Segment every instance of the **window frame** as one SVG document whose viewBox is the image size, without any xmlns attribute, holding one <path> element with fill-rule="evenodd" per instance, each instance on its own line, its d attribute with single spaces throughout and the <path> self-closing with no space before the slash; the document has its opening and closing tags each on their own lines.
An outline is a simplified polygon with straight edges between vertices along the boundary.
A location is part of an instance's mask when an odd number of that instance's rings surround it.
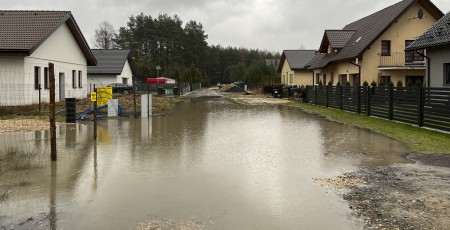
<svg viewBox="0 0 450 230">
<path fill-rule="evenodd" d="M 83 88 L 83 85 L 82 72 L 80 69 L 78 72 L 78 88 Z"/>
<path fill-rule="evenodd" d="M 48 89 L 50 88 L 49 79 L 49 69 L 48 67 L 44 67 L 44 89 Z"/>
<path fill-rule="evenodd" d="M 391 56 L 392 51 L 391 46 L 391 40 L 382 40 L 381 43 L 381 56 Z M 387 48 L 384 46 L 387 45 Z"/>
<path fill-rule="evenodd" d="M 42 88 L 40 87 L 41 81 L 41 67 L 39 66 L 34 66 L 34 86 L 35 90 L 39 90 Z"/>
<path fill-rule="evenodd" d="M 444 70 L 443 77 L 443 85 L 446 86 L 450 86 L 450 63 L 444 63 L 444 65 L 443 72 Z"/>
<path fill-rule="evenodd" d="M 289 83 L 293 83 L 293 74 L 289 74 Z"/>
<path fill-rule="evenodd" d="M 75 89 L 77 88 L 77 78 L 76 74 L 77 76 L 76 72 L 77 74 L 76 70 L 72 70 L 72 88 Z"/>
</svg>

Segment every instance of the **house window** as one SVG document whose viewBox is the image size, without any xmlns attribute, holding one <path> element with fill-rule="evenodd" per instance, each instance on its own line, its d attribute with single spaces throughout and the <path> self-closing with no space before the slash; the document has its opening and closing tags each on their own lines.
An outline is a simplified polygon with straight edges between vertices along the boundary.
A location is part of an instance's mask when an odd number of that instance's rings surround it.
<svg viewBox="0 0 450 230">
<path fill-rule="evenodd" d="M 322 81 L 323 85 L 326 85 L 327 84 L 327 80 L 325 79 L 327 79 L 326 74 L 323 74 L 323 83 Z"/>
<path fill-rule="evenodd" d="M 424 50 L 422 49 L 423 50 L 411 51 L 405 51 L 405 63 L 408 64 L 423 64 L 424 58 L 425 57 L 421 56 L 424 54 Z M 405 43 L 405 49 L 413 42 L 415 41 L 413 40 L 406 40 Z M 421 53 L 422 55 L 421 55 L 417 53 Z"/>
<path fill-rule="evenodd" d="M 382 42 L 381 51 L 381 55 L 384 56 L 390 56 L 391 54 L 391 41 L 389 40 L 383 40 Z"/>
<path fill-rule="evenodd" d="M 289 83 L 293 83 L 293 74 L 290 74 L 289 77 Z"/>
<path fill-rule="evenodd" d="M 34 68 L 34 81 L 35 89 L 38 90 L 42 87 L 40 85 L 41 83 L 41 78 L 40 67 L 36 66 Z"/>
<path fill-rule="evenodd" d="M 416 86 L 416 85 L 419 81 L 422 86 L 424 83 L 424 77 L 422 76 L 406 76 L 406 83 L 407 85 L 409 81 L 410 82 L 414 85 L 412 86 Z"/>
<path fill-rule="evenodd" d="M 48 67 L 44 67 L 44 87 L 45 89 L 49 89 L 49 72 Z"/>
<path fill-rule="evenodd" d="M 450 85 L 450 63 L 445 63 L 444 66 L 444 85 Z"/>
<path fill-rule="evenodd" d="M 124 84 L 128 84 L 128 78 L 122 78 L 122 83 Z"/>
<path fill-rule="evenodd" d="M 391 80 L 391 76 L 381 76 L 381 80 L 379 84 L 381 86 L 387 86 Z"/>
<path fill-rule="evenodd" d="M 79 88 L 83 88 L 82 73 L 82 71 L 78 71 L 78 86 Z"/>
<path fill-rule="evenodd" d="M 320 78 L 320 73 L 316 73 L 316 84 L 319 84 Z"/>
<path fill-rule="evenodd" d="M 76 70 L 72 70 L 72 82 L 73 88 L 77 88 L 77 81 Z"/>
</svg>

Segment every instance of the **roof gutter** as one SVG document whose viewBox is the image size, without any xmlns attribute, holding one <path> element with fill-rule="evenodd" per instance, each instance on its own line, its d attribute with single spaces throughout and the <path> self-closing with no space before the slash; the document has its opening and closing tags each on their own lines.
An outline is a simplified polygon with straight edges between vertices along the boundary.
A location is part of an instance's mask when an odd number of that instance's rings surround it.
<svg viewBox="0 0 450 230">
<path fill-rule="evenodd" d="M 349 60 L 349 63 L 358 67 L 359 71 L 358 69 L 359 74 L 358 72 L 359 77 L 359 81 L 360 81 L 358 86 L 362 85 L 361 84 L 361 66 L 355 63 L 351 62 L 351 60 Z M 358 59 L 359 58 L 355 59 L 358 60 Z"/>
<path fill-rule="evenodd" d="M 427 64 L 427 86 L 430 87 L 431 87 L 431 80 L 430 73 L 431 69 L 430 65 L 431 63 L 431 59 L 427 56 L 421 53 L 416 50 L 415 51 L 415 52 L 426 59 L 427 61 L 426 66 Z"/>
</svg>

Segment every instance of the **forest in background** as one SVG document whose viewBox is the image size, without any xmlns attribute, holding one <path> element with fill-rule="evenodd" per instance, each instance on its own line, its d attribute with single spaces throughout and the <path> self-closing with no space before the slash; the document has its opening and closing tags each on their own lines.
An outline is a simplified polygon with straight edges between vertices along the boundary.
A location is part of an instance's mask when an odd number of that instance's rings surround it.
<svg viewBox="0 0 450 230">
<path fill-rule="evenodd" d="M 160 66 L 159 76 L 171 78 L 184 82 L 196 83 L 200 82 L 207 85 L 214 85 L 218 83 L 230 83 L 235 82 L 272 84 L 279 82 L 275 68 L 266 64 L 265 59 L 280 59 L 280 54 L 266 51 L 242 48 L 228 47 L 223 47 L 219 45 L 208 45 L 207 40 L 208 36 L 201 23 L 191 20 L 185 23 L 176 15 L 172 16 L 162 14 L 155 18 L 151 16 L 142 14 L 130 17 L 126 27 L 122 27 L 116 32 L 109 23 L 103 21 L 95 32 L 94 47 L 105 49 L 111 48 L 130 49 L 134 62 L 139 73 L 139 80 L 157 76 L 156 66 Z"/>
</svg>

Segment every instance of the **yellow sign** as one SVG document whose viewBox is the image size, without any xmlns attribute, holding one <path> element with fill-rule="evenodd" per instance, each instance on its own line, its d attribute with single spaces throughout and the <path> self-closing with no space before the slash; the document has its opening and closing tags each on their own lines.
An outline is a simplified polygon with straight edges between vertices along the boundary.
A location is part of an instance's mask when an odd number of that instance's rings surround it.
<svg viewBox="0 0 450 230">
<path fill-rule="evenodd" d="M 108 103 L 108 99 L 112 99 L 113 95 L 112 87 L 98 87 L 97 90 L 97 105 L 100 106 L 106 105 Z"/>
<path fill-rule="evenodd" d="M 96 92 L 92 92 L 91 95 L 91 101 L 94 102 L 96 101 L 97 97 Z"/>
</svg>

